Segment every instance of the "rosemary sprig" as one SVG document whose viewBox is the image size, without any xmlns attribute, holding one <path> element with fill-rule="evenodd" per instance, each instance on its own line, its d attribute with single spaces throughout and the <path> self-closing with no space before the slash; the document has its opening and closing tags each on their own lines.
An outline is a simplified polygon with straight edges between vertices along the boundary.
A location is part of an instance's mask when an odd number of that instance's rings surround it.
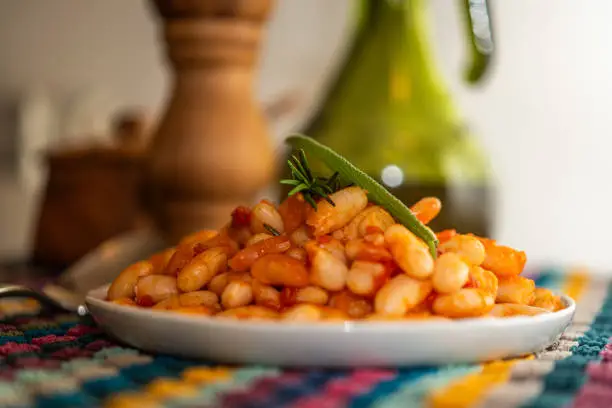
<svg viewBox="0 0 612 408">
<path fill-rule="evenodd" d="M 364 189 L 368 191 L 369 199 L 385 208 L 391 215 L 410 230 L 427 244 L 433 257 L 437 256 L 437 247 L 438 241 L 435 235 L 432 231 L 416 218 L 409 208 L 393 195 L 385 188 L 365 173 L 336 152 L 311 138 L 300 135 L 294 135 L 287 138 L 286 141 L 292 148 L 306 151 L 324 164 L 330 169 L 338 172 L 343 180 L 352 182 Z"/>
<path fill-rule="evenodd" d="M 270 225 L 264 222 L 263 227 L 274 236 L 278 236 L 281 235 L 280 232 Z"/>
<path fill-rule="evenodd" d="M 330 178 L 318 177 L 313 176 L 308 163 L 305 153 L 303 149 L 299 149 L 287 162 L 292 174 L 293 179 L 285 179 L 280 181 L 281 184 L 295 186 L 288 192 L 288 197 L 301 192 L 304 198 L 315 210 L 317 209 L 316 198 L 322 198 L 335 207 L 335 203 L 328 196 L 340 188 L 339 173 L 335 173 Z"/>
</svg>

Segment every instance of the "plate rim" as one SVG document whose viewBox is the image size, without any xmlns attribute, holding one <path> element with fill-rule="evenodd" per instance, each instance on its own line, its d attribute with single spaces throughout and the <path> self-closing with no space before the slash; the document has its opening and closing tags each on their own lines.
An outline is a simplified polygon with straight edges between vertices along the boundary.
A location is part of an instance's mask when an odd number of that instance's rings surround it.
<svg viewBox="0 0 612 408">
<path fill-rule="evenodd" d="M 419 332 L 424 330 L 431 331 L 447 331 L 451 329 L 489 329 L 496 327 L 513 328 L 511 327 L 523 328 L 527 325 L 537 325 L 552 320 L 567 320 L 570 324 L 576 311 L 576 302 L 570 297 L 562 293 L 558 293 L 566 307 L 560 311 L 532 316 L 515 316 L 502 318 L 488 317 L 479 317 L 445 321 L 431 320 L 379 321 L 344 321 L 340 323 L 335 321 L 311 323 L 297 322 L 284 322 L 261 320 L 240 320 L 216 318 L 212 316 L 203 316 L 173 313 L 160 310 L 144 309 L 111 303 L 101 298 L 101 293 L 105 293 L 110 285 L 106 284 L 90 291 L 86 295 L 85 302 L 90 313 L 95 319 L 97 312 L 91 309 L 101 308 L 113 313 L 127 313 L 139 318 L 153 319 L 163 322 L 176 322 L 190 324 L 195 324 L 205 327 L 221 327 L 225 329 L 236 329 L 248 331 L 262 332 L 277 331 L 283 332 L 304 331 L 326 333 L 342 332 L 351 333 L 368 333 L 382 330 L 386 331 Z"/>
</svg>

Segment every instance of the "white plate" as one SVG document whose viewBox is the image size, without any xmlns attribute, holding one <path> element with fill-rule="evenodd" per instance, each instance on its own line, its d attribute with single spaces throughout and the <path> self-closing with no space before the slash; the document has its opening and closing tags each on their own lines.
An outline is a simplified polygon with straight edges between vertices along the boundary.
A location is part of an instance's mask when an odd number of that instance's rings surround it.
<svg viewBox="0 0 612 408">
<path fill-rule="evenodd" d="M 329 367 L 433 365 L 482 361 L 524 355 L 541 350 L 556 340 L 570 324 L 575 311 L 575 302 L 564 295 L 563 300 L 568 307 L 559 312 L 529 317 L 467 319 L 453 322 L 419 321 L 395 322 L 360 322 L 308 324 L 294 323 L 238 321 L 178 314 L 117 305 L 104 300 L 107 286 L 90 291 L 86 299 L 87 306 L 98 324 L 111 335 L 132 346 L 147 351 L 197 358 L 203 358 L 225 363 L 260 364 L 286 366 L 322 366 Z"/>
</svg>

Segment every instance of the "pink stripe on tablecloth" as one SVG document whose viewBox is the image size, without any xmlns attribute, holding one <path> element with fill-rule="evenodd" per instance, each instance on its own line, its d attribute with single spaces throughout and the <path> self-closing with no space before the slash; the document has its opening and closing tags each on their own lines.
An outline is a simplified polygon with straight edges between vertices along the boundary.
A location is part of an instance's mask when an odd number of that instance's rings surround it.
<svg viewBox="0 0 612 408">
<path fill-rule="evenodd" d="M 257 403 L 264 406 L 280 385 L 295 384 L 299 384 L 304 376 L 304 374 L 293 372 L 285 372 L 277 375 L 267 376 L 258 379 L 249 384 L 247 388 L 226 392 L 222 398 L 222 406 L 239 406 L 248 402 L 252 404 Z"/>
<path fill-rule="evenodd" d="M 318 395 L 307 396 L 299 399 L 292 404 L 292 408 L 335 408 L 345 406 L 347 401 L 358 395 L 368 392 L 379 383 L 395 377 L 398 373 L 393 370 L 369 369 L 355 370 L 351 375 L 329 381 Z"/>
<path fill-rule="evenodd" d="M 600 353 L 601 356 L 603 361 L 612 362 L 612 344 L 607 344 L 603 350 Z"/>
<path fill-rule="evenodd" d="M 588 364 L 586 368 L 588 379 L 578 392 L 571 407 L 576 408 L 588 408 L 609 407 L 612 400 L 612 338 L 610 338 L 607 345 L 600 353 L 602 361 L 593 361 Z"/>
</svg>

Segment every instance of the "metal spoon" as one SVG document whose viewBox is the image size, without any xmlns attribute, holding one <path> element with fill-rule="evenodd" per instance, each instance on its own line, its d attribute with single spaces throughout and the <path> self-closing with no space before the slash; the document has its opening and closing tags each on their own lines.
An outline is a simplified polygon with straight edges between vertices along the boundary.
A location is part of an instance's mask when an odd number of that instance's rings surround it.
<svg viewBox="0 0 612 408">
<path fill-rule="evenodd" d="M 80 316 L 87 316 L 89 312 L 83 301 L 76 295 L 60 287 L 51 285 L 46 286 L 42 291 L 38 291 L 26 286 L 11 284 L 0 284 L 0 298 L 29 298 L 34 299 L 40 302 L 42 306 L 55 311 L 61 311 L 65 312 L 76 313 Z"/>
</svg>

